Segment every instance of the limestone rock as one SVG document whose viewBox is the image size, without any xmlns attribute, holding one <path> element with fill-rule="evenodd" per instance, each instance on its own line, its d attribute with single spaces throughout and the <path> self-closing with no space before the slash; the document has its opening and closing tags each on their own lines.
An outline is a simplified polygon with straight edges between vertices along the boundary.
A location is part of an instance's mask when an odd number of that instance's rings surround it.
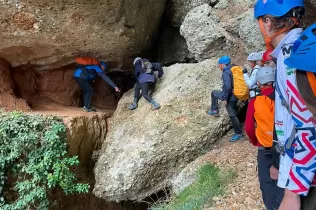
<svg viewBox="0 0 316 210">
<path fill-rule="evenodd" d="M 0 17 L 0 39 L 1 43 L 0 50 L 0 57 L 3 57 L 15 66 L 29 63 L 41 69 L 56 68 L 74 62 L 73 58 L 77 55 L 84 55 L 95 56 L 108 61 L 112 61 L 112 67 L 120 67 L 127 62 L 130 63 L 130 56 L 150 48 L 157 33 L 160 20 L 165 8 L 165 4 L 166 0 L 136 0 L 122 1 L 124 0 L 62 1 L 36 0 L 34 1 L 0 1 L 0 8 L 1 12 Z"/>
<path fill-rule="evenodd" d="M 214 7 L 214 8 L 219 9 L 225 9 L 229 7 L 229 6 L 234 7 L 241 7 L 250 8 L 254 3 L 254 1 L 252 0 L 228 0 L 230 1 L 226 0 L 219 0 Z"/>
<path fill-rule="evenodd" d="M 168 15 L 174 27 L 180 27 L 186 15 L 193 9 L 203 4 L 211 4 L 209 5 L 215 4 L 216 0 L 170 0 L 168 3 Z"/>
<path fill-rule="evenodd" d="M 219 19 L 214 12 L 211 6 L 204 4 L 195 8 L 189 12 L 181 26 L 180 31 L 181 35 L 185 38 L 188 46 L 189 51 L 194 54 L 196 60 L 200 61 L 214 56 L 218 56 L 221 52 L 227 50 L 230 46 L 229 34 L 226 32 L 219 21 Z"/>
<path fill-rule="evenodd" d="M 262 51 L 263 48 L 264 50 L 264 42 L 257 22 L 254 18 L 254 16 L 253 9 L 247 11 L 239 16 L 228 21 L 228 22 L 225 26 L 226 30 L 234 35 L 238 36 L 243 42 L 245 46 L 245 50 L 249 53 L 252 51 Z"/>
<path fill-rule="evenodd" d="M 153 97 L 162 105 L 162 109 L 155 111 L 150 111 L 150 105 L 142 98 L 136 111 L 128 111 L 127 106 L 133 101 L 133 90 L 126 93 L 120 101 L 117 109 L 109 124 L 109 131 L 102 148 L 102 154 L 98 160 L 95 169 L 96 184 L 94 188 L 94 195 L 109 200 L 140 200 L 167 187 L 170 180 L 181 168 L 199 156 L 201 150 L 208 148 L 230 128 L 230 123 L 224 108 L 220 111 L 221 117 L 215 118 L 209 116 L 205 113 L 209 108 L 209 99 L 211 90 L 220 88 L 220 73 L 217 69 L 217 60 L 207 60 L 197 64 L 178 64 L 165 68 L 165 77 L 157 85 Z"/>
</svg>

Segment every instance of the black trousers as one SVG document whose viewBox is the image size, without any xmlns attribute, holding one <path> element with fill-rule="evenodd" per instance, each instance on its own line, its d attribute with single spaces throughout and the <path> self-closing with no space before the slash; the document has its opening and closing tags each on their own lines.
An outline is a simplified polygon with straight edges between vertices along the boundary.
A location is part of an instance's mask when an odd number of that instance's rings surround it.
<svg viewBox="0 0 316 210">
<path fill-rule="evenodd" d="M 83 103 L 86 108 L 91 108 L 91 101 L 93 93 L 93 88 L 89 81 L 85 79 L 77 77 L 74 77 L 75 81 L 77 82 L 79 86 L 83 91 Z"/>
<path fill-rule="evenodd" d="M 148 94 L 149 90 L 153 85 L 153 83 L 151 82 L 148 82 L 140 84 L 138 83 L 136 84 L 134 98 L 135 98 L 139 99 L 140 95 L 140 89 L 142 92 L 142 96 L 149 102 L 153 101 L 152 100 L 152 97 Z"/>
<path fill-rule="evenodd" d="M 301 201 L 302 207 L 301 205 L 301 210 L 316 210 L 316 187 L 311 187 L 307 196 L 305 197 L 301 196 Z"/>
<path fill-rule="evenodd" d="M 270 169 L 273 164 L 276 168 L 278 168 L 279 162 L 279 155 L 275 150 L 271 151 L 271 154 L 265 154 L 268 153 L 264 150 L 260 150 L 259 148 L 257 157 L 258 165 L 258 174 L 260 186 L 261 192 L 262 190 L 262 195 L 263 201 L 267 209 L 268 210 L 278 210 L 284 195 L 284 189 L 278 187 L 277 184 L 277 180 L 275 180 L 271 179 L 270 174 Z"/>
</svg>

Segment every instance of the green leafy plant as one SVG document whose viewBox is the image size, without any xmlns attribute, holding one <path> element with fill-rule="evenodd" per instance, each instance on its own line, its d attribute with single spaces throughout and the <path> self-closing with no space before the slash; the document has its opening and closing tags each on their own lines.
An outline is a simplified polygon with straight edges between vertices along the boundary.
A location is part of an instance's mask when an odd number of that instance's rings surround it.
<svg viewBox="0 0 316 210">
<path fill-rule="evenodd" d="M 150 210 L 201 210 L 206 203 L 210 202 L 211 198 L 216 196 L 223 195 L 225 191 L 227 184 L 237 175 L 231 170 L 221 174 L 221 170 L 217 167 L 211 164 L 205 164 L 199 169 L 198 173 L 198 177 L 196 181 L 192 184 L 186 188 L 178 195 L 174 197 L 170 197 L 169 200 L 162 202 L 158 202 L 151 206 Z"/>
<path fill-rule="evenodd" d="M 61 119 L 54 117 L 49 117 L 37 115 L 28 115 L 18 112 L 14 112 L 8 113 L 0 112 L 0 203 L 0 208 L 4 210 L 37 209 L 48 209 L 49 205 L 48 192 L 54 189 L 60 189 L 66 194 L 83 193 L 87 193 L 89 189 L 89 184 L 75 183 L 76 179 L 70 167 L 79 165 L 78 157 L 71 157 L 67 156 L 66 129 Z"/>
</svg>

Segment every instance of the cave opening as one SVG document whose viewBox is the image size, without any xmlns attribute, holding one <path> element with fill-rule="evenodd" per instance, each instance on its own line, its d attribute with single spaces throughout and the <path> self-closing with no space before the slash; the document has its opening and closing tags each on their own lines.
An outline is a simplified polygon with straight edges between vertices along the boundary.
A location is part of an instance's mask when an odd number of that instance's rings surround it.
<svg viewBox="0 0 316 210">
<path fill-rule="evenodd" d="M 76 67 L 74 63 L 58 68 L 47 70 L 38 70 L 33 66 L 29 64 L 16 67 L 10 69 L 12 93 L 19 100 L 24 99 L 25 103 L 24 107 L 20 108 L 23 111 L 48 112 L 81 112 L 79 108 L 83 107 L 83 101 L 82 96 L 83 92 L 73 78 L 73 74 Z M 92 84 L 94 91 L 91 104 L 99 111 L 105 112 L 109 111 L 111 112 L 115 110 L 118 102 L 124 93 L 134 87 L 134 80 L 132 72 L 128 71 L 108 71 L 106 73 L 119 88 L 122 92 L 118 93 L 111 87 L 99 76 Z M 17 108 L 12 104 L 7 104 L 8 107 Z"/>
</svg>

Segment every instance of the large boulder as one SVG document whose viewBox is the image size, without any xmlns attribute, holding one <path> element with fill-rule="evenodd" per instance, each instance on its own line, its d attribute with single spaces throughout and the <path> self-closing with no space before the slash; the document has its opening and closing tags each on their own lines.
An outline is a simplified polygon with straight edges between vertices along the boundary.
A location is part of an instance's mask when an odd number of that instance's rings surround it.
<svg viewBox="0 0 316 210">
<path fill-rule="evenodd" d="M 140 100 L 138 108 L 134 111 L 128 111 L 127 106 L 133 101 L 133 90 L 126 93 L 120 101 L 117 109 L 109 124 L 109 131 L 102 147 L 101 155 L 98 160 L 95 169 L 96 183 L 94 189 L 94 195 L 109 200 L 140 200 L 167 187 L 172 177 L 191 161 L 200 155 L 202 151 L 206 150 L 231 127 L 225 109 L 221 109 L 220 117 L 216 118 L 211 117 L 206 113 L 210 105 L 210 94 L 212 90 L 220 88 L 220 72 L 217 68 L 217 61 L 213 59 L 196 64 L 176 64 L 165 69 L 165 77 L 157 85 L 153 97 L 162 105 L 162 109 L 155 111 L 150 111 L 150 106 L 144 99 Z"/>
<path fill-rule="evenodd" d="M 219 9 L 225 9 L 229 7 L 238 7 L 236 8 L 241 7 L 248 8 L 255 3 L 254 2 L 253 0 L 228 0 L 230 1 L 226 0 L 219 0 L 214 7 L 214 8 Z"/>
<path fill-rule="evenodd" d="M 212 5 L 216 3 L 216 0 L 169 0 L 167 6 L 167 12 L 168 16 L 172 23 L 174 27 L 180 27 L 185 18 L 186 15 L 194 8 L 203 4 L 208 4 Z"/>
<path fill-rule="evenodd" d="M 212 7 L 208 4 L 204 4 L 200 6 L 195 8 L 188 13 L 184 21 L 181 26 L 180 31 L 181 35 L 185 38 L 189 51 L 194 54 L 196 60 L 200 61 L 206 59 L 210 58 L 213 56 L 219 56 L 220 52 L 227 51 L 231 46 L 231 42 L 229 34 L 225 30 L 222 26 Z"/>
<path fill-rule="evenodd" d="M 165 4 L 166 0 L 131 0 L 127 1 L 119 0 L 64 1 L 34 0 L 36 1 L 0 1 L 0 8 L 1 12 L 0 17 L 0 40 L 1 44 L 0 49 L 0 56 L 6 59 L 14 66 L 30 63 L 40 69 L 55 68 L 73 62 L 73 57 L 77 55 L 88 55 L 93 56 L 110 61 L 111 67 L 121 67 L 127 60 L 130 64 L 130 56 L 141 52 L 151 47 L 158 31 L 160 20 L 165 8 Z"/>
<path fill-rule="evenodd" d="M 254 14 L 253 9 L 252 9 L 245 12 L 239 16 L 235 18 L 230 19 L 225 25 L 224 27 L 227 31 L 241 39 L 245 47 L 245 52 L 249 53 L 253 51 L 262 51 L 264 48 L 264 43 L 258 24 L 254 18 Z"/>
</svg>

